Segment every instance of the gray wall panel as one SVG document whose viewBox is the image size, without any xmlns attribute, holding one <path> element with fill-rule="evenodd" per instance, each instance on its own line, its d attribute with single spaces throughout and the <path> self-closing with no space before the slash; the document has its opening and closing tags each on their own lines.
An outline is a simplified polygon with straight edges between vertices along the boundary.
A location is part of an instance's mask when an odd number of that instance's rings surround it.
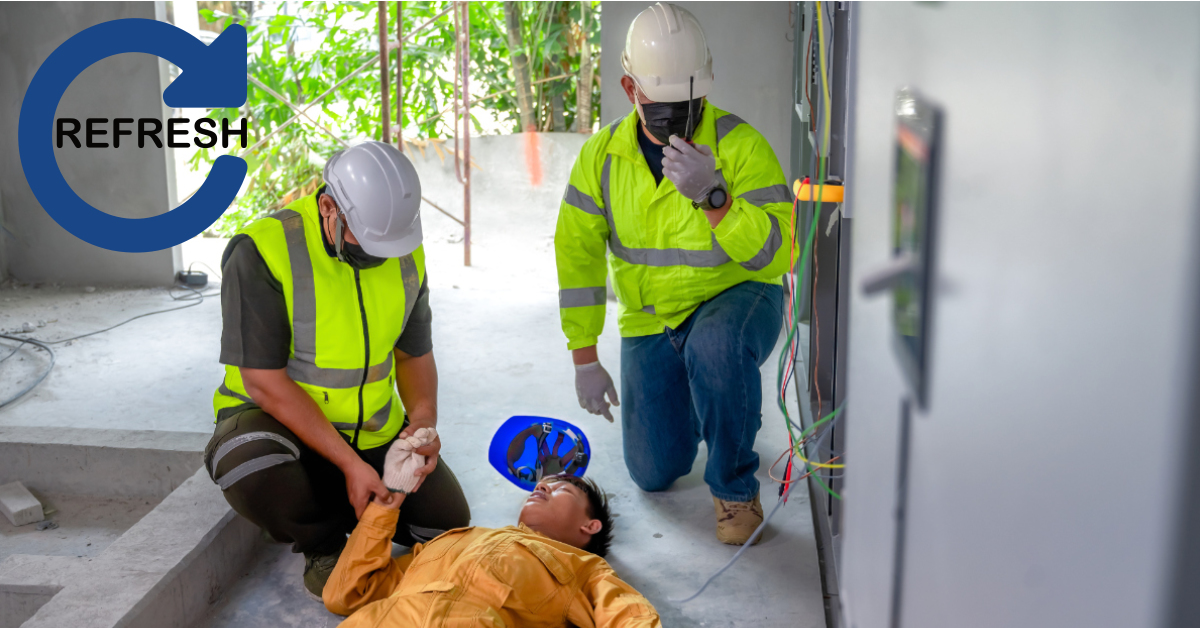
<svg viewBox="0 0 1200 628">
<path fill-rule="evenodd" d="M 929 409 L 914 415 L 906 564 L 901 626 L 1156 626 L 1169 567 L 1169 543 L 1186 398 L 1194 376 L 1188 371 L 1196 241 L 1197 114 L 1200 103 L 1200 7 L 1191 4 L 873 3 L 861 6 L 855 141 L 853 272 L 857 278 L 881 265 L 890 253 L 893 124 L 890 107 L 897 87 L 908 83 L 945 108 L 940 237 Z M 842 589 L 850 627 L 888 627 L 898 404 L 905 390 L 891 345 L 890 298 L 865 299 L 856 291 L 852 298 L 848 452 Z"/>
<path fill-rule="evenodd" d="M 171 250 L 138 254 L 115 253 L 83 242 L 58 225 L 41 207 L 25 179 L 17 147 L 17 128 L 24 92 L 41 63 L 65 40 L 93 24 L 120 18 L 155 19 L 155 3 L 147 2 L 0 3 L 0 197 L 7 227 L 13 234 L 5 244 L 8 273 L 24 282 L 58 282 L 68 284 L 92 284 L 169 285 L 174 270 Z M 169 207 L 165 149 L 138 149 L 135 144 L 114 148 L 75 149 L 69 145 L 55 152 L 66 181 L 86 202 L 113 215 L 134 218 L 158 215 Z M 95 63 L 74 80 L 59 104 L 58 117 L 161 118 L 162 106 L 158 59 L 150 55 L 134 53 L 114 56 Z"/>
</svg>

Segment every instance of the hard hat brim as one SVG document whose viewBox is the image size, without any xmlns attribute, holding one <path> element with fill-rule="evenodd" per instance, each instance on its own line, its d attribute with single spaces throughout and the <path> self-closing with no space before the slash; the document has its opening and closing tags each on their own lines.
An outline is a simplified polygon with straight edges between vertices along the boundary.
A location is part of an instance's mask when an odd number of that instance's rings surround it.
<svg viewBox="0 0 1200 628">
<path fill-rule="evenodd" d="M 670 103 L 688 101 L 690 92 L 692 98 L 699 98 L 708 96 L 712 88 L 713 80 L 711 75 L 702 79 L 696 79 L 691 86 L 686 79 L 671 83 L 661 82 L 656 85 L 650 85 L 650 81 L 637 81 L 637 77 L 634 77 L 646 97 L 656 102 Z"/>
<path fill-rule="evenodd" d="M 712 61 L 705 34 L 698 20 L 687 10 L 671 3 L 659 2 L 645 9 L 631 23 L 625 37 L 625 46 L 621 56 L 621 64 L 626 74 L 632 77 L 647 97 L 656 102 L 681 102 L 708 96 L 713 82 Z"/>
<path fill-rule="evenodd" d="M 335 153 L 327 162 L 323 171 L 327 191 L 338 205 L 354 238 L 367 254 L 381 258 L 399 258 L 410 254 L 421 245 L 423 237 L 420 220 L 421 191 L 419 178 L 412 162 L 394 146 L 376 141 L 368 141 Z"/>
<path fill-rule="evenodd" d="M 400 258 L 410 254 L 420 247 L 423 241 L 422 226 L 419 217 L 409 233 L 395 240 L 385 241 L 377 241 L 368 234 L 361 237 L 354 229 L 354 225 L 350 225 L 351 229 L 363 250 L 370 255 L 381 258 Z"/>
</svg>

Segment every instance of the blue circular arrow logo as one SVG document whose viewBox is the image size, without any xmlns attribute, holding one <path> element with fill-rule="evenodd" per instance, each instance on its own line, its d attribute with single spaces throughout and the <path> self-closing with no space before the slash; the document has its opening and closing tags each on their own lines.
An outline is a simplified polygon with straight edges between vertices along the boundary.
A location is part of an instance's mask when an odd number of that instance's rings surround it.
<svg viewBox="0 0 1200 628">
<path fill-rule="evenodd" d="M 153 217 L 132 219 L 114 216 L 89 205 L 72 190 L 61 173 L 53 151 L 54 118 L 60 100 L 71 82 L 91 64 L 116 54 L 136 52 L 158 56 L 178 65 L 182 73 L 162 94 L 169 107 L 226 108 L 243 106 L 247 96 L 246 57 L 247 30 L 238 24 L 227 27 L 209 47 L 185 31 L 168 23 L 143 19 L 123 19 L 98 24 L 75 35 L 58 47 L 39 68 L 26 93 L 19 116 L 19 152 L 24 173 L 37 200 L 57 223 L 77 237 L 96 246 L 120 252 L 147 252 L 170 248 L 196 236 L 215 222 L 233 201 L 248 171 L 244 159 L 227 155 L 218 157 L 202 186 L 188 201 L 169 211 Z"/>
</svg>

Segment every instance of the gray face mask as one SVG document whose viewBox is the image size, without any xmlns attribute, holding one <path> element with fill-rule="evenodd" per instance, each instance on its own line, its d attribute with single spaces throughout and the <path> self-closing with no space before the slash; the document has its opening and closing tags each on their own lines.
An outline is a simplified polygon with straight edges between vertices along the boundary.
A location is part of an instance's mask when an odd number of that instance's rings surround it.
<svg viewBox="0 0 1200 628">
<path fill-rule="evenodd" d="M 346 242 L 344 236 L 346 227 L 343 215 L 339 209 L 335 224 L 334 248 L 338 259 L 359 270 L 364 270 L 380 266 L 385 262 L 386 258 L 375 257 L 365 252 L 360 245 Z"/>
</svg>

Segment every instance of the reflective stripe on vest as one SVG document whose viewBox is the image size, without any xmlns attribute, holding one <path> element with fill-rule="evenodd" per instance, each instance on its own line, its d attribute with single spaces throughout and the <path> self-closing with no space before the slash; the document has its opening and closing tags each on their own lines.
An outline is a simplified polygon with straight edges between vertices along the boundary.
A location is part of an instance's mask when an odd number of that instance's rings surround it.
<svg viewBox="0 0 1200 628">
<path fill-rule="evenodd" d="M 602 167 L 600 183 L 604 206 L 599 206 L 593 198 L 577 189 L 574 185 L 568 185 L 564 200 L 588 214 L 605 216 L 610 231 L 609 244 L 613 255 L 627 263 L 659 267 L 681 265 L 700 268 L 711 268 L 731 261 L 713 234 L 711 250 L 634 248 L 624 246 L 619 237 L 611 209 L 610 178 L 612 155 L 607 153 Z M 781 230 L 777 218 L 770 216 L 772 227 L 764 246 L 752 259 L 739 265 L 751 271 L 758 271 L 765 267 L 773 260 L 783 241 Z M 776 202 L 791 202 L 792 198 L 790 192 L 785 185 L 776 185 L 743 193 L 741 198 L 759 207 Z M 727 114 L 716 120 L 718 144 L 732 129 L 745 122 L 731 114 Z M 729 189 L 722 171 L 717 170 L 716 175 L 723 187 Z M 610 134 L 614 131 L 620 120 L 610 124 Z"/>
<path fill-rule="evenodd" d="M 604 216 L 609 226 L 609 247 L 614 256 L 630 264 L 660 267 L 681 265 L 698 268 L 712 268 L 732 261 L 717 240 L 715 234 L 711 235 L 711 250 L 679 249 L 630 248 L 623 245 L 617 232 L 610 199 L 610 174 L 612 155 L 607 154 L 602 168 L 600 183 L 604 206 L 598 206 L 593 199 L 572 186 L 568 186 L 566 201 L 588 213 Z M 763 247 L 752 259 L 738 264 L 747 270 L 756 271 L 763 269 L 773 260 L 783 242 L 780 226 L 777 218 L 770 214 L 771 230 Z M 739 197 L 759 207 L 772 202 L 792 202 L 785 185 L 777 185 L 748 192 Z M 717 170 L 716 175 L 723 187 L 728 190 L 728 186 L 721 170 Z M 717 120 L 719 126 L 729 115 Z"/>
<path fill-rule="evenodd" d="M 285 372 L 315 400 L 334 427 L 349 436 L 362 449 L 382 445 L 399 431 L 404 415 L 394 383 L 394 345 L 412 315 L 419 295 L 423 273 L 423 249 L 373 269 L 350 272 L 349 267 L 325 254 L 324 241 L 319 232 L 319 216 L 315 197 L 306 197 L 242 230 L 254 240 L 271 273 L 285 285 L 293 341 Z M 221 419 L 254 405 L 243 385 L 238 367 L 226 366 L 226 376 L 214 395 L 214 408 Z M 367 360 L 373 361 L 367 368 L 350 366 L 356 361 L 360 366 Z"/>
</svg>

